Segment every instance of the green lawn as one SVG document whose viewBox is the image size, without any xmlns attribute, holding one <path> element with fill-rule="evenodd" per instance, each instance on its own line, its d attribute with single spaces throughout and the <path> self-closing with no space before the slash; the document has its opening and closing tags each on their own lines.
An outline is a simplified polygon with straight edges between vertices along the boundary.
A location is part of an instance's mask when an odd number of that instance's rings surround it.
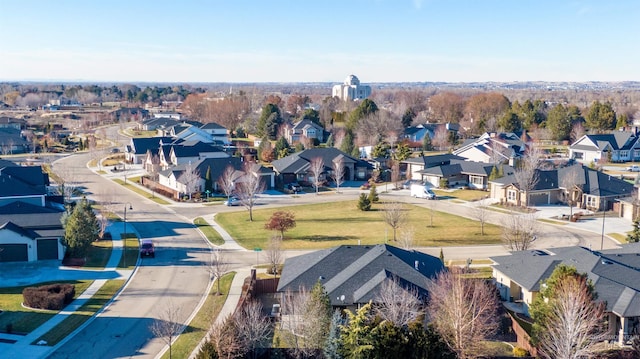
<svg viewBox="0 0 640 359">
<path fill-rule="evenodd" d="M 63 339 L 99 311 L 117 292 L 124 284 L 125 280 L 109 280 L 83 305 L 75 312 L 69 316 L 56 326 L 44 335 L 34 341 L 32 345 L 41 340 L 45 340 L 51 347 Z"/>
<path fill-rule="evenodd" d="M 93 242 L 91 246 L 87 255 L 87 260 L 84 267 L 97 268 L 104 268 L 106 265 L 111 255 L 112 249 L 112 240 L 101 240 Z"/>
<path fill-rule="evenodd" d="M 478 190 L 468 189 L 460 189 L 452 191 L 447 191 L 436 189 L 433 190 L 440 199 L 441 197 L 448 198 L 455 198 L 460 200 L 469 201 L 473 201 L 481 199 L 489 196 L 491 192 Z"/>
<path fill-rule="evenodd" d="M 627 234 L 625 233 L 607 233 L 607 237 L 608 236 L 616 240 L 621 243 L 627 243 Z M 628 233 L 630 233 L 629 231 Z"/>
<path fill-rule="evenodd" d="M 285 234 L 284 249 L 309 249 L 324 248 L 346 244 L 376 244 L 393 242 L 393 231 L 382 219 L 382 204 L 375 204 L 372 211 L 364 212 L 356 209 L 356 201 L 346 201 L 281 208 L 276 210 L 289 210 L 295 213 L 297 226 Z M 414 245 L 419 246 L 443 246 L 500 243 L 500 227 L 485 223 L 485 236 L 480 236 L 480 223 L 462 217 L 435 211 L 433 219 L 433 227 L 429 227 L 431 210 L 407 204 L 409 221 L 401 228 L 412 228 L 414 233 Z M 247 211 L 220 213 L 216 215 L 216 221 L 224 227 L 239 244 L 246 248 L 251 249 L 258 247 L 265 248 L 268 240 L 273 233 L 263 228 L 265 222 L 276 209 L 254 210 L 254 221 L 249 223 Z"/>
<path fill-rule="evenodd" d="M 227 297 L 235 272 L 231 272 L 223 276 L 220 283 L 221 295 L 216 295 L 217 287 L 216 282 L 212 287 L 210 292 L 204 304 L 182 334 L 178 338 L 172 346 L 172 357 L 179 358 L 188 358 L 191 353 L 206 334 L 216 319 Z M 169 358 L 168 350 L 162 357 L 164 359 Z"/>
<path fill-rule="evenodd" d="M 75 285 L 75 297 L 79 296 L 92 282 L 91 280 L 84 280 L 80 281 L 63 281 L 39 283 L 16 287 L 0 288 L 0 307 L 3 311 L 0 317 L 0 331 L 5 332 L 7 325 L 11 323 L 14 333 L 21 333 L 25 334 L 29 333 L 44 323 L 56 314 L 58 311 L 44 310 L 34 310 L 26 308 L 22 306 L 23 299 L 22 292 L 24 288 L 49 284 L 60 283 L 71 283 Z"/>
<path fill-rule="evenodd" d="M 202 217 L 197 217 L 193 222 L 212 244 L 216 245 L 220 245 L 224 244 L 224 240 L 217 231 L 210 226 Z"/>
<path fill-rule="evenodd" d="M 125 240 L 125 248 L 124 255 L 122 256 L 118 265 L 119 268 L 124 268 L 133 269 L 137 261 L 139 253 L 139 244 L 138 239 L 135 234 L 131 233 L 122 234 L 126 237 Z"/>
</svg>

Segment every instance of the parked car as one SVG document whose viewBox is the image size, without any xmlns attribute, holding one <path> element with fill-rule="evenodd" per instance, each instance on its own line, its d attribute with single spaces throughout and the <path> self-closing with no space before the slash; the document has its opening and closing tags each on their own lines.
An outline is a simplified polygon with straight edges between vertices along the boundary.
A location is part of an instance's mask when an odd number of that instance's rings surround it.
<svg viewBox="0 0 640 359">
<path fill-rule="evenodd" d="M 626 171 L 631 172 L 640 172 L 640 165 L 633 165 L 626 167 Z"/>
<path fill-rule="evenodd" d="M 225 200 L 224 205 L 229 206 L 235 206 L 240 205 L 241 202 L 240 201 L 237 197 L 231 197 L 226 201 Z"/>
<path fill-rule="evenodd" d="M 423 185 L 424 184 L 419 184 L 415 183 L 417 184 L 412 184 L 410 188 L 411 192 L 411 196 L 416 198 L 435 199 L 436 199 L 436 195 L 429 186 Z"/>
<path fill-rule="evenodd" d="M 143 257 L 150 257 L 154 258 L 155 256 L 155 249 L 154 245 L 152 241 L 147 239 L 143 239 L 140 248 L 140 256 Z"/>
<path fill-rule="evenodd" d="M 287 184 L 287 189 L 290 191 L 295 192 L 299 192 L 303 189 L 302 188 L 299 183 L 294 182 L 292 183 Z"/>
</svg>

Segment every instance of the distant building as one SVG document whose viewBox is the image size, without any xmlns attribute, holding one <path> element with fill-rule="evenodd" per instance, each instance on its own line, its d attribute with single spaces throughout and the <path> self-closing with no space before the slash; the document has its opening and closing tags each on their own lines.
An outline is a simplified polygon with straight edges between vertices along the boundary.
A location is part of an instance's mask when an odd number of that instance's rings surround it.
<svg viewBox="0 0 640 359">
<path fill-rule="evenodd" d="M 332 93 L 332 97 L 338 97 L 344 101 L 357 100 L 363 100 L 371 95 L 371 87 L 367 85 L 361 85 L 359 80 L 357 76 L 353 75 L 349 75 L 345 80 L 343 84 L 333 86 Z"/>
</svg>

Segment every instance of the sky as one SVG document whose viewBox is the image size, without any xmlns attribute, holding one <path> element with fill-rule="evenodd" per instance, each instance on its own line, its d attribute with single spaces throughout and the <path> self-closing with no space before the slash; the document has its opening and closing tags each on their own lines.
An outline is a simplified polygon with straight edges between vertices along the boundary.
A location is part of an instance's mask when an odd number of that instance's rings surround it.
<svg viewBox="0 0 640 359">
<path fill-rule="evenodd" d="M 627 81 L 640 81 L 640 1 L 634 0 L 329 0 L 89 0 L 0 0 L 0 81 L 192 82 L 342 82 L 350 73 L 358 76 L 361 82 L 398 82 Z"/>
</svg>

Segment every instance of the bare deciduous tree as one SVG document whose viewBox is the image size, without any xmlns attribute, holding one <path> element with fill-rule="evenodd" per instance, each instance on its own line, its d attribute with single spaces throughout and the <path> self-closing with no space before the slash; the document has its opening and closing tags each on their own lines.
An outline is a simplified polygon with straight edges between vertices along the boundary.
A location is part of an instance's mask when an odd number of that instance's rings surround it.
<svg viewBox="0 0 640 359">
<path fill-rule="evenodd" d="M 382 213 L 383 219 L 393 230 L 393 240 L 396 241 L 396 233 L 398 228 L 406 221 L 408 216 L 408 212 L 405 208 L 404 204 L 400 202 L 386 202 L 383 209 Z"/>
<path fill-rule="evenodd" d="M 525 200 L 527 207 L 529 203 L 528 197 L 532 189 L 534 189 L 539 180 L 538 168 L 541 162 L 542 156 L 541 152 L 538 147 L 531 145 L 527 150 L 524 156 L 519 161 L 514 172 L 514 178 L 521 195 L 523 194 L 527 197 Z M 519 198 L 519 202 L 522 203 L 522 198 Z"/>
<path fill-rule="evenodd" d="M 235 189 L 234 181 L 236 177 L 235 170 L 231 165 L 227 166 L 218 180 L 218 184 L 220 188 L 227 197 L 227 201 Z"/>
<path fill-rule="evenodd" d="M 324 160 L 320 157 L 316 157 L 311 160 L 309 167 L 309 172 L 313 177 L 313 182 L 316 192 L 316 194 L 318 194 L 319 186 L 321 182 L 320 177 L 324 170 Z"/>
<path fill-rule="evenodd" d="M 575 122 L 577 123 L 573 124 L 570 132 L 570 140 L 572 143 L 575 142 L 583 136 L 585 135 L 586 131 L 582 122 Z"/>
<path fill-rule="evenodd" d="M 282 238 L 277 235 L 272 236 L 265 252 L 266 260 L 269 265 L 274 276 L 277 276 L 278 272 L 278 267 L 283 261 L 284 254 L 282 248 Z"/>
<path fill-rule="evenodd" d="M 261 193 L 265 190 L 265 185 L 258 171 L 259 165 L 252 163 L 245 162 L 243 169 L 244 174 L 238 181 L 236 191 L 237 196 L 243 205 L 249 212 L 249 220 L 253 222 L 253 209 L 257 202 L 257 195 Z"/>
<path fill-rule="evenodd" d="M 404 288 L 397 277 L 385 280 L 378 294 L 378 303 L 373 311 L 382 319 L 390 322 L 399 327 L 403 327 L 407 325 L 418 317 L 421 311 L 421 302 L 416 288 Z"/>
<path fill-rule="evenodd" d="M 340 185 L 346 180 L 344 179 L 345 173 L 344 158 L 342 155 L 333 160 L 333 177 L 336 184 L 336 187 L 337 193 L 340 193 Z"/>
<path fill-rule="evenodd" d="M 391 180 L 394 184 L 394 189 L 399 189 L 399 185 L 398 184 L 400 180 L 401 173 L 400 172 L 400 165 L 398 161 L 394 160 L 391 163 Z M 409 176 L 409 174 L 406 175 Z"/>
<path fill-rule="evenodd" d="M 562 177 L 560 179 L 560 187 L 564 188 L 564 192 L 567 204 L 570 210 L 570 219 L 572 215 L 573 208 L 579 200 L 582 192 L 580 186 L 583 182 L 581 180 L 581 171 L 583 174 L 582 165 L 574 165 L 564 169 L 566 172 L 562 173 Z"/>
<path fill-rule="evenodd" d="M 150 327 L 150 330 L 153 335 L 163 340 L 169 347 L 169 358 L 172 358 L 172 344 L 174 340 L 183 330 L 184 326 L 179 319 L 180 308 L 171 302 L 168 302 L 165 308 L 158 314 L 158 318 L 153 321 Z"/>
<path fill-rule="evenodd" d="M 414 239 L 415 231 L 413 227 L 409 227 L 404 229 L 400 231 L 399 239 L 399 243 L 400 247 L 406 250 L 410 250 L 413 249 L 414 245 Z"/>
<path fill-rule="evenodd" d="M 229 268 L 229 264 L 226 259 L 224 252 L 220 249 L 214 249 L 212 252 L 209 267 L 208 269 L 212 277 L 216 280 L 217 286 L 217 290 L 216 294 L 219 295 L 221 294 L 220 288 L 222 276 L 226 274 Z"/>
<path fill-rule="evenodd" d="M 503 243 L 508 250 L 515 251 L 525 250 L 529 249 L 536 238 L 537 230 L 537 223 L 535 214 L 533 213 L 522 214 L 518 213 L 511 213 L 504 216 L 502 222 L 502 237 Z"/>
<path fill-rule="evenodd" d="M 244 353 L 245 349 L 239 339 L 237 333 L 235 320 L 229 315 L 221 321 L 216 322 L 212 328 L 209 340 L 215 345 L 219 358 L 228 359 L 232 359 L 240 357 Z"/>
<path fill-rule="evenodd" d="M 448 146 L 448 131 L 444 125 L 439 125 L 435 131 L 434 136 L 432 140 L 432 144 L 439 150 L 441 151 L 447 148 Z"/>
<path fill-rule="evenodd" d="M 477 202 L 478 203 L 474 205 L 474 210 L 472 211 L 472 215 L 475 219 L 479 221 L 481 226 L 481 235 L 484 235 L 484 228 L 487 221 L 490 215 L 490 213 L 489 209 L 485 203 L 482 200 Z"/>
<path fill-rule="evenodd" d="M 434 281 L 428 284 L 430 298 L 427 308 L 428 317 L 432 325 L 452 351 L 456 352 L 458 358 L 465 359 L 475 358 L 482 350 L 482 341 L 494 334 L 498 326 L 497 319 L 497 312 L 498 304 L 494 289 L 486 281 L 475 279 L 465 278 L 455 271 L 442 271 Z"/>
<path fill-rule="evenodd" d="M 238 333 L 238 337 L 243 346 L 248 350 L 252 358 L 257 358 L 257 349 L 263 346 L 270 337 L 271 329 L 272 326 L 267 317 L 262 314 L 262 305 L 260 302 L 252 300 L 244 304 L 240 310 L 235 314 L 234 319 Z"/>
<path fill-rule="evenodd" d="M 595 302 L 585 277 L 568 275 L 555 284 L 553 297 L 548 299 L 549 310 L 541 323 L 541 332 L 539 336 L 539 344 L 540 354 L 546 358 L 559 359 L 574 359 L 590 357 L 594 354 L 597 345 L 607 337 L 602 329 L 605 306 L 603 302 Z"/>
<path fill-rule="evenodd" d="M 184 184 L 186 194 L 188 194 L 190 201 L 192 198 L 192 194 L 197 191 L 199 191 L 199 185 L 201 178 L 199 170 L 189 162 L 185 167 L 184 172 L 179 176 L 179 181 Z"/>
</svg>

